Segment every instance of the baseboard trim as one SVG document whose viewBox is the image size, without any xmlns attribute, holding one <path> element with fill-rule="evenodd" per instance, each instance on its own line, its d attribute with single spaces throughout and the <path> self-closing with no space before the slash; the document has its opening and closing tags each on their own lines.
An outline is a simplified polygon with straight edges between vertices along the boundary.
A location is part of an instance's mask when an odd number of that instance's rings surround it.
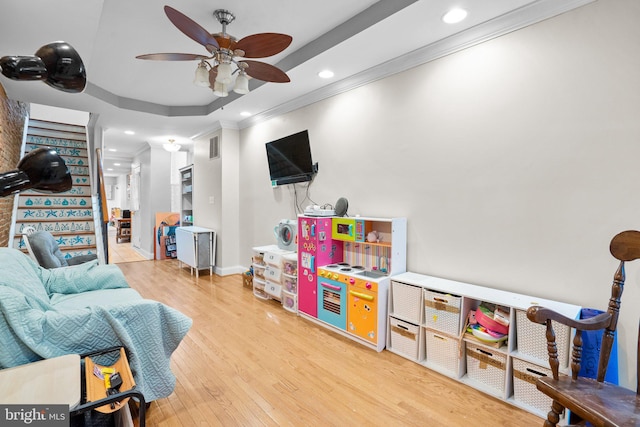
<svg viewBox="0 0 640 427">
<path fill-rule="evenodd" d="M 248 269 L 244 268 L 246 267 L 241 266 L 221 267 L 215 266 L 214 269 L 215 274 L 222 276 L 224 276 L 236 274 L 241 274 Z"/>
<path fill-rule="evenodd" d="M 154 257 L 153 253 L 149 252 L 146 251 L 132 244 L 131 243 L 131 247 L 142 256 L 146 258 L 148 260 L 152 260 L 155 258 Z"/>
</svg>

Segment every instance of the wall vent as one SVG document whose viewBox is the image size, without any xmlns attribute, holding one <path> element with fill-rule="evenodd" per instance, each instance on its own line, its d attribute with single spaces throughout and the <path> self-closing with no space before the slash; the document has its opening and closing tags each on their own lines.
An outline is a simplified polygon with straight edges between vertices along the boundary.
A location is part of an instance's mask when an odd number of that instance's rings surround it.
<svg viewBox="0 0 640 427">
<path fill-rule="evenodd" d="M 209 139 L 210 144 L 209 157 L 211 159 L 219 158 L 220 157 L 220 153 L 219 140 L 218 136 Z"/>
</svg>

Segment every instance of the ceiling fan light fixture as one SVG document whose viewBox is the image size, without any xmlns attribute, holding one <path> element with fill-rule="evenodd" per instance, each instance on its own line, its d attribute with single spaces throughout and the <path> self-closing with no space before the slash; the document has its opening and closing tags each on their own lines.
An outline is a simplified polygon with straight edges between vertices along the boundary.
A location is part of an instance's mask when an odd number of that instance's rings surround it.
<svg viewBox="0 0 640 427">
<path fill-rule="evenodd" d="M 239 94 L 245 94 L 249 93 L 249 81 L 247 76 L 245 72 L 240 72 L 236 79 L 235 83 L 234 92 L 238 93 Z"/>
<path fill-rule="evenodd" d="M 176 152 L 180 150 L 181 146 L 180 144 L 175 144 L 175 140 L 170 138 L 169 143 L 165 144 L 163 144 L 163 147 L 166 151 L 171 152 Z"/>
<path fill-rule="evenodd" d="M 226 62 L 221 62 L 218 66 L 217 71 L 216 82 L 218 82 L 226 85 L 232 83 L 232 68 L 230 63 Z"/>
<path fill-rule="evenodd" d="M 210 87 L 209 78 L 209 72 L 204 62 L 200 62 L 196 70 L 194 80 L 194 85 L 202 87 Z"/>
<path fill-rule="evenodd" d="M 188 17 L 170 6 L 164 5 L 165 13 L 173 25 L 185 35 L 201 45 L 207 50 L 208 55 L 204 55 L 181 53 L 160 53 L 139 55 L 135 58 L 146 60 L 181 61 L 199 60 L 199 64 L 194 79 L 194 84 L 203 87 L 210 87 L 217 96 L 227 96 L 231 89 L 240 94 L 249 93 L 248 77 L 266 82 L 287 83 L 290 79 L 285 72 L 277 67 L 267 63 L 244 58 L 264 58 L 278 54 L 287 48 L 292 42 L 292 37 L 286 34 L 274 33 L 258 33 L 244 37 L 239 40 L 226 32 L 227 25 L 234 21 L 235 17 L 229 10 L 219 9 L 213 13 L 222 26 L 222 33 L 212 33 L 204 28 Z M 234 76 L 238 72 L 238 82 L 234 84 Z M 208 68 L 208 80 L 204 75 Z M 36 73 L 39 67 L 35 63 Z"/>
<path fill-rule="evenodd" d="M 219 82 L 216 78 L 213 89 L 214 95 L 215 95 L 219 97 L 224 97 L 228 96 L 228 87 L 226 84 Z"/>
</svg>

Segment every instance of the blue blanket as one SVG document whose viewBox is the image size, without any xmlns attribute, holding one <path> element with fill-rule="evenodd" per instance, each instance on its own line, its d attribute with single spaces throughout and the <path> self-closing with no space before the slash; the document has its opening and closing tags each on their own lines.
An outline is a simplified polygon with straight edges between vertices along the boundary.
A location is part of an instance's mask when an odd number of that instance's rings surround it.
<svg viewBox="0 0 640 427">
<path fill-rule="evenodd" d="M 27 256 L 16 249 L 0 248 L 0 369 L 71 353 L 87 353 L 115 346 L 124 346 L 129 350 L 131 367 L 137 384 L 148 402 L 170 395 L 175 386 L 175 378 L 170 369 L 170 357 L 190 328 L 193 321 L 181 313 L 159 302 L 144 299 L 134 290 L 129 287 L 120 269 L 114 265 L 99 265 L 94 261 L 76 266 L 48 270 L 40 267 Z"/>
</svg>

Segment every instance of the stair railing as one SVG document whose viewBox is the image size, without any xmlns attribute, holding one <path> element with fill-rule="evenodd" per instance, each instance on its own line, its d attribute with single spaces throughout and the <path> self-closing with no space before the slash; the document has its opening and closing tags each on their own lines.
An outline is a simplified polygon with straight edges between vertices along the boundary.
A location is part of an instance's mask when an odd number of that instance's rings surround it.
<svg viewBox="0 0 640 427">
<path fill-rule="evenodd" d="M 100 148 L 96 148 L 96 153 L 97 165 L 96 169 L 98 186 L 98 202 L 100 210 L 101 220 L 100 222 L 101 226 L 102 240 L 105 263 L 109 263 L 108 248 L 108 230 L 109 216 L 103 170 L 102 152 Z"/>
</svg>

